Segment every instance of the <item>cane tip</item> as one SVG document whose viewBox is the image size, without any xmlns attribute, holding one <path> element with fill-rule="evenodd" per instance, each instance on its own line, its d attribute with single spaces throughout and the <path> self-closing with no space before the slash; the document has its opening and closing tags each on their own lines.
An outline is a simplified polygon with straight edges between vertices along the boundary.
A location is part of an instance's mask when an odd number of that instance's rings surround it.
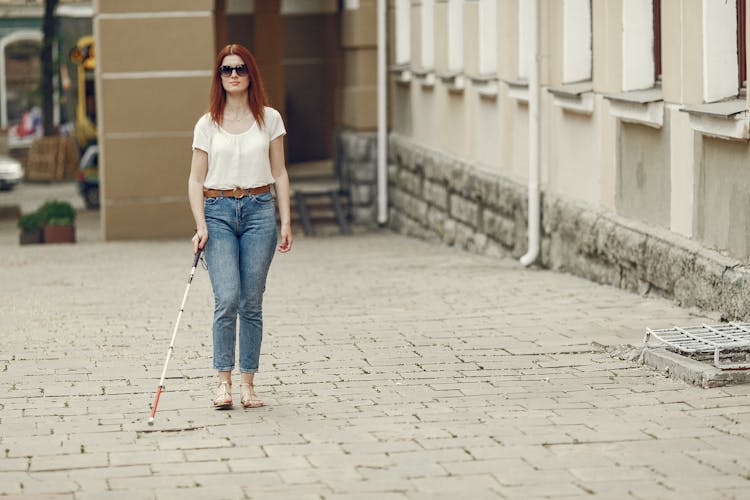
<svg viewBox="0 0 750 500">
<path fill-rule="evenodd" d="M 154 419 L 153 417 L 149 417 L 148 421 L 148 425 L 151 426 L 155 425 L 154 424 Z"/>
</svg>

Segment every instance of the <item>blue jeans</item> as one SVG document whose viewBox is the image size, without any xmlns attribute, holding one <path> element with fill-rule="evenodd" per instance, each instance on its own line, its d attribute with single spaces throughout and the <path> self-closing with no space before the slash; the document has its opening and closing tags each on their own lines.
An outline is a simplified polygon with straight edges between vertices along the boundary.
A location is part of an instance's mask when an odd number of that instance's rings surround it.
<svg viewBox="0 0 750 500">
<path fill-rule="evenodd" d="M 220 371 L 232 371 L 235 365 L 236 321 L 239 315 L 239 364 L 241 372 L 254 373 L 258 370 L 263 330 L 262 315 L 262 301 L 267 275 L 277 242 L 275 204 L 272 194 L 268 192 L 238 199 L 227 197 L 205 198 L 204 203 L 205 218 L 208 230 L 208 238 L 204 252 L 215 300 L 213 331 L 214 368 Z"/>
</svg>

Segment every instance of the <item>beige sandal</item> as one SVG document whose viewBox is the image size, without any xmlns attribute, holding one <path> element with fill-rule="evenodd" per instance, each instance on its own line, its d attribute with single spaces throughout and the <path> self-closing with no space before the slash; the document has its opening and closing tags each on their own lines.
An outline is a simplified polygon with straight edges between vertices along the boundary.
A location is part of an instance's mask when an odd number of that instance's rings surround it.
<svg viewBox="0 0 750 500">
<path fill-rule="evenodd" d="M 264 406 L 264 402 L 256 397 L 254 390 L 254 385 L 241 383 L 240 385 L 241 393 L 241 403 L 244 408 L 258 408 Z"/>
<path fill-rule="evenodd" d="M 232 408 L 233 403 L 231 393 L 231 382 L 221 381 L 218 385 L 215 392 L 216 397 L 213 401 L 213 405 L 214 409 L 228 409 Z"/>
</svg>

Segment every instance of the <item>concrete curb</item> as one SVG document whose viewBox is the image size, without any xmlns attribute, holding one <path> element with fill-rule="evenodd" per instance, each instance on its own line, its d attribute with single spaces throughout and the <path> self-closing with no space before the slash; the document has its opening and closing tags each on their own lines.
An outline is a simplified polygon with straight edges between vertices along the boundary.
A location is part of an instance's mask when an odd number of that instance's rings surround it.
<svg viewBox="0 0 750 500">
<path fill-rule="evenodd" d="M 652 347 L 644 349 L 630 345 L 612 346 L 605 346 L 594 342 L 594 345 L 601 347 L 611 355 L 618 358 L 632 361 L 652 368 L 671 378 L 683 381 L 706 389 L 746 383 L 750 383 L 750 370 L 721 370 L 712 365 L 689 358 L 667 350 L 663 348 L 656 348 Z"/>
</svg>

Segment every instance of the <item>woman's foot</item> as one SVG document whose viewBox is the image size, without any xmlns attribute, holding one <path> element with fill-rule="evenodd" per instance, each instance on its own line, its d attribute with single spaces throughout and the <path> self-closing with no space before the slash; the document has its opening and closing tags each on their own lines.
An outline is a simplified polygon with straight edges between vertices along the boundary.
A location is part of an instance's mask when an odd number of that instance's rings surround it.
<svg viewBox="0 0 750 500">
<path fill-rule="evenodd" d="M 241 403 L 244 408 L 258 408 L 264 406 L 264 402 L 256 397 L 254 390 L 254 386 L 251 384 L 240 383 L 241 393 Z"/>
<path fill-rule="evenodd" d="M 230 409 L 232 406 L 231 383 L 226 381 L 220 381 L 215 391 L 215 399 L 213 399 L 213 405 L 214 409 Z"/>
</svg>

